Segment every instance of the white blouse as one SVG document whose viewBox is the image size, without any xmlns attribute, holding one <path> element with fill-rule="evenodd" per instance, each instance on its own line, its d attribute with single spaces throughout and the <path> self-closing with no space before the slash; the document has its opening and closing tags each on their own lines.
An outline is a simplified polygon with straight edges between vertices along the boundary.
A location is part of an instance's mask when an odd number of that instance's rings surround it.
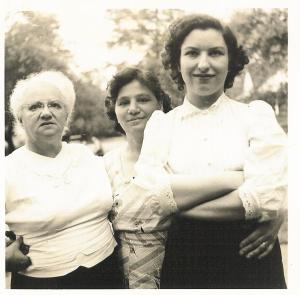
<svg viewBox="0 0 300 295">
<path fill-rule="evenodd" d="M 110 223 L 107 217 L 112 205 L 112 193 L 108 177 L 104 167 L 103 159 L 94 155 L 87 147 L 79 144 L 63 144 L 61 151 L 55 158 L 45 157 L 30 151 L 25 147 L 21 147 L 6 157 L 6 204 L 6 223 L 15 234 L 23 237 L 24 243 L 30 246 L 29 255 L 33 264 L 20 273 L 35 277 L 52 277 L 65 275 L 81 266 L 91 267 L 102 261 L 112 253 L 116 244 Z"/>
<path fill-rule="evenodd" d="M 159 162 L 164 162 L 173 173 L 188 174 L 198 173 L 209 174 L 223 170 L 244 170 L 244 183 L 239 187 L 238 191 L 244 207 L 246 219 L 258 218 L 262 221 L 275 218 L 284 206 L 286 198 L 287 180 L 287 153 L 286 148 L 287 140 L 286 135 L 277 122 L 272 107 L 263 101 L 254 101 L 248 104 L 235 101 L 229 98 L 223 93 L 217 101 L 208 109 L 202 110 L 194 106 L 185 98 L 183 105 L 179 106 L 167 114 L 160 111 L 155 111 L 148 122 L 144 134 L 143 155 L 149 154 L 148 160 L 154 153 Z"/>
</svg>

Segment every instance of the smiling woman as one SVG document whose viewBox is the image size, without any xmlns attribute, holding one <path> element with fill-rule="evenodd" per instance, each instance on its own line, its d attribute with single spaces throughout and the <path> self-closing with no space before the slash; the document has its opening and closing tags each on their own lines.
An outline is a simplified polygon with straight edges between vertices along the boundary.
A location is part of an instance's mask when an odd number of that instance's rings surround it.
<svg viewBox="0 0 300 295">
<path fill-rule="evenodd" d="M 221 33 L 213 29 L 202 30 L 198 29 L 191 32 L 184 40 L 180 56 L 180 63 L 182 79 L 185 83 L 187 91 L 187 95 L 190 97 L 190 101 L 196 106 L 200 108 L 206 107 L 217 100 L 218 97 L 223 93 L 225 80 L 227 75 L 229 58 L 226 44 Z"/>
</svg>

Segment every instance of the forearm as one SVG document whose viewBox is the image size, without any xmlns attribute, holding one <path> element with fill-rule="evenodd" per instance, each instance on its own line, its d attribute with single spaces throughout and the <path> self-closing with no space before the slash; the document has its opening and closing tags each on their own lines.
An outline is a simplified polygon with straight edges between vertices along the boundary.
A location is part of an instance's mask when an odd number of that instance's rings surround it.
<svg viewBox="0 0 300 295">
<path fill-rule="evenodd" d="M 187 175 L 171 175 L 170 178 L 171 187 L 172 189 L 174 198 L 180 211 L 189 209 L 194 207 L 200 204 L 210 201 L 214 199 L 225 195 L 229 193 L 238 188 L 238 186 L 243 182 L 242 172 L 231 171 L 233 172 L 224 172 L 211 176 Z"/>
<path fill-rule="evenodd" d="M 242 203 L 239 197 L 237 189 L 236 190 L 224 196 L 197 206 L 189 210 L 180 213 L 181 216 L 197 219 L 210 221 L 226 221 L 245 220 L 245 211 Z"/>
</svg>

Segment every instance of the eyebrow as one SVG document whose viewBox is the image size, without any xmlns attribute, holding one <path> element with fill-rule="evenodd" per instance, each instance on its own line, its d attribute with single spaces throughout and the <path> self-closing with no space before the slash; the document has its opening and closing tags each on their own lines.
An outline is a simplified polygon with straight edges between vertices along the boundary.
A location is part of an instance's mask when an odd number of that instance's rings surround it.
<svg viewBox="0 0 300 295">
<path fill-rule="evenodd" d="M 226 47 L 224 46 L 220 46 L 222 45 L 218 46 L 210 47 L 208 48 L 209 50 L 214 49 L 226 49 Z M 197 47 L 189 46 L 182 49 L 185 50 L 192 50 L 190 49 L 195 50 L 199 50 L 199 48 Z"/>
<path fill-rule="evenodd" d="M 146 93 L 140 93 L 136 95 L 133 97 L 137 97 L 138 98 L 143 96 L 144 98 L 145 96 L 151 98 L 151 95 Z M 126 99 L 130 99 L 130 96 L 120 96 L 122 97 L 118 97 L 117 100 L 117 101 L 119 100 Z"/>
</svg>

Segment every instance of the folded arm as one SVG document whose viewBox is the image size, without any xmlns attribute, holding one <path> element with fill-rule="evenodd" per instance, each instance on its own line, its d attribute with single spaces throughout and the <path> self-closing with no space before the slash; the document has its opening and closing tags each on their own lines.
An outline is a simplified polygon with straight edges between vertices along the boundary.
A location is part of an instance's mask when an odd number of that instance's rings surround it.
<svg viewBox="0 0 300 295">
<path fill-rule="evenodd" d="M 238 188 L 242 184 L 243 180 L 243 172 L 233 171 L 224 171 L 226 172 L 221 172 L 214 175 L 207 176 L 189 175 L 170 175 L 170 181 L 171 187 L 175 201 L 177 205 L 178 210 L 181 211 L 189 209 L 227 194 Z"/>
</svg>

